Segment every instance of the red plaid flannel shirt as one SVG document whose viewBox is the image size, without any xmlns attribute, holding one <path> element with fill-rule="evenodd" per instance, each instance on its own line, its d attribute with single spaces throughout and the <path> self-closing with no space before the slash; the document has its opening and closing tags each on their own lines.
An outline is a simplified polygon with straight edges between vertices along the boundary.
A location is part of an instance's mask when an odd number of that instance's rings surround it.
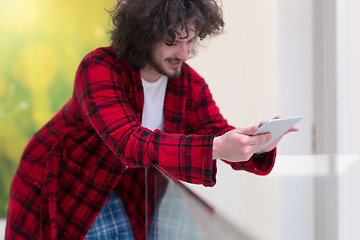
<svg viewBox="0 0 360 240">
<path fill-rule="evenodd" d="M 214 137 L 232 129 L 221 115 L 204 80 L 191 68 L 184 63 L 182 75 L 175 79 L 169 79 L 165 99 L 164 110 L 165 132 L 151 131 L 141 126 L 141 120 L 143 104 L 143 92 L 140 71 L 134 71 L 125 63 L 118 60 L 112 49 L 108 47 L 95 50 L 86 56 L 81 63 L 76 74 L 73 97 L 69 101 L 46 125 L 35 134 L 25 149 L 17 171 L 13 179 L 10 195 L 5 239 L 83 239 L 113 189 L 117 188 L 120 192 L 137 238 L 142 240 L 144 233 L 137 229 L 143 228 L 144 210 L 144 181 L 139 177 L 144 168 L 149 167 L 154 163 L 178 179 L 191 183 L 211 186 L 215 185 L 216 161 L 212 161 L 212 146 Z M 275 157 L 275 151 L 242 163 L 231 164 L 234 169 L 242 169 L 258 174 L 265 175 L 271 171 Z"/>
</svg>

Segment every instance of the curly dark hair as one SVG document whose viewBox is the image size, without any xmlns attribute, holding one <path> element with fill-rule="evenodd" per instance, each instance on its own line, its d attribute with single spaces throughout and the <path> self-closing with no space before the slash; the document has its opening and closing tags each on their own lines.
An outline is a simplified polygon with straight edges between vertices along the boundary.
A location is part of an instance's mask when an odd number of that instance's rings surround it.
<svg viewBox="0 0 360 240">
<path fill-rule="evenodd" d="M 153 46 L 160 41 L 164 41 L 168 45 L 172 45 L 176 37 L 182 37 L 176 30 L 180 25 L 188 31 L 186 22 L 193 18 L 196 32 L 196 40 L 203 40 L 206 36 L 215 35 L 223 31 L 224 25 L 221 8 L 215 0 L 118 0 L 117 5 L 110 12 L 114 26 L 111 35 L 112 46 L 116 54 L 119 59 L 125 61 L 132 67 L 137 70 L 142 69 L 145 65 L 146 61 L 150 59 Z"/>
</svg>

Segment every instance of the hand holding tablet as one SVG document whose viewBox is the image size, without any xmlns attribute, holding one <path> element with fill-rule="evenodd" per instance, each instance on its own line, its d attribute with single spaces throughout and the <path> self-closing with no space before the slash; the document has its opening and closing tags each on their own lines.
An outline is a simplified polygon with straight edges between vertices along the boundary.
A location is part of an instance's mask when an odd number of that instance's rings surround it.
<svg viewBox="0 0 360 240">
<path fill-rule="evenodd" d="M 286 118 L 272 119 L 263 124 L 253 135 L 255 135 L 267 133 L 271 133 L 272 137 L 267 143 L 262 145 L 257 151 L 256 153 L 260 153 L 261 151 L 286 132 L 303 118 L 302 116 L 298 116 L 296 117 L 290 117 Z"/>
<path fill-rule="evenodd" d="M 261 153 L 264 151 L 269 151 L 275 147 L 280 140 L 280 137 L 288 131 L 296 131 L 296 129 L 292 127 L 304 117 L 300 116 L 299 117 L 283 118 L 277 118 L 270 120 L 259 127 L 255 126 L 244 128 L 236 128 L 214 138 L 213 143 L 213 159 L 221 159 L 233 162 L 242 162 L 246 161 L 255 153 Z M 270 136 L 259 136 L 253 137 L 260 134 L 271 133 L 271 139 L 269 140 Z"/>
</svg>

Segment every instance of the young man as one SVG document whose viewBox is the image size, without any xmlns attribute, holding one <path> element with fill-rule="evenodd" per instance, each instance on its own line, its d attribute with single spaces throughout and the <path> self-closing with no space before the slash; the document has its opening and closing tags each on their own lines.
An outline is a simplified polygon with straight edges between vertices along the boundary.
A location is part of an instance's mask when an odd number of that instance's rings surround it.
<svg viewBox="0 0 360 240">
<path fill-rule="evenodd" d="M 144 239 L 144 168 L 150 168 L 154 163 L 180 180 L 206 186 L 214 186 L 216 173 L 216 159 L 223 159 L 235 169 L 265 175 L 271 171 L 275 158 L 275 148 L 279 139 L 265 149 L 262 154 L 254 154 L 258 147 L 270 139 L 270 134 L 252 136 L 258 127 L 234 128 L 222 117 L 204 80 L 185 62 L 193 52 L 196 41 L 221 32 L 224 26 L 221 10 L 214 0 L 120 0 L 112 13 L 114 28 L 111 35 L 112 46 L 97 49 L 87 55 L 81 63 L 76 74 L 73 96 L 54 118 L 35 134 L 25 149 L 12 183 L 7 220 L 6 239 L 107 239 Z"/>
</svg>

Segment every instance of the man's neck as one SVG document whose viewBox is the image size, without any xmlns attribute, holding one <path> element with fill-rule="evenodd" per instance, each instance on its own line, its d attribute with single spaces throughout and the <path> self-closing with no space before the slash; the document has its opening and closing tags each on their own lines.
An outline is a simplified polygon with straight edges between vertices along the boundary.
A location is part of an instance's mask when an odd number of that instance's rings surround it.
<svg viewBox="0 0 360 240">
<path fill-rule="evenodd" d="M 150 82 L 156 82 L 161 76 L 162 75 L 148 65 L 146 64 L 144 68 L 139 72 L 141 72 L 141 76 L 145 81 Z"/>
</svg>

